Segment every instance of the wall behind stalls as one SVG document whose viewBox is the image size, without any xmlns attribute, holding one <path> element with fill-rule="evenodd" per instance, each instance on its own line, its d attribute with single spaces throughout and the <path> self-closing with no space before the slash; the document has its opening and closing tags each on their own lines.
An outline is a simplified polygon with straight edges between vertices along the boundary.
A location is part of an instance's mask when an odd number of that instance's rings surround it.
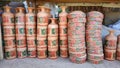
<svg viewBox="0 0 120 68">
<path fill-rule="evenodd" d="M 0 8 L 0 60 L 3 59 L 3 51 L 2 44 L 2 40 L 1 29 L 2 17 L 3 9 Z"/>
<path fill-rule="evenodd" d="M 0 14 L 1 12 L 0 17 L 0 60 L 3 59 L 3 52 L 2 41 L 1 28 L 2 16 L 1 18 L 2 10 L 0 10 Z"/>
</svg>

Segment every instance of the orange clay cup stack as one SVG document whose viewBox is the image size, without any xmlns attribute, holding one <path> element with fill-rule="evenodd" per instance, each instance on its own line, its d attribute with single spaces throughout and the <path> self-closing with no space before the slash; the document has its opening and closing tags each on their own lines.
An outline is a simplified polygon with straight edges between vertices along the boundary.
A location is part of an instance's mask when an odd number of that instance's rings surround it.
<svg viewBox="0 0 120 68">
<path fill-rule="evenodd" d="M 47 58 L 47 38 L 48 26 L 49 16 L 47 12 L 46 13 L 45 8 L 47 7 L 41 6 L 38 7 L 42 10 L 38 12 L 37 17 L 37 57 L 41 59 Z"/>
<path fill-rule="evenodd" d="M 59 21 L 60 19 L 59 28 L 59 38 L 60 52 L 60 56 L 64 58 L 68 57 L 68 45 L 67 32 L 67 17 L 68 13 L 64 10 L 66 10 L 66 6 L 61 6 L 62 11 L 59 15 Z"/>
<path fill-rule="evenodd" d="M 69 18 L 68 25 L 68 41 L 69 55 L 70 60 L 75 63 L 84 63 L 86 60 L 86 53 L 85 38 L 85 28 L 86 18 L 86 14 L 84 12 L 80 11 L 73 11 L 75 12 L 70 12 L 72 13 L 68 14 L 68 20 Z"/>
<path fill-rule="evenodd" d="M 52 16 L 50 12 L 51 12 L 51 9 L 47 7 L 45 7 L 45 10 L 48 14 L 50 19 Z"/>
<path fill-rule="evenodd" d="M 26 15 L 26 24 L 25 22 L 26 26 L 26 31 L 27 41 L 28 53 L 28 57 L 32 57 L 30 58 L 35 57 L 36 57 L 36 42 L 35 44 L 36 36 L 36 28 L 35 15 L 33 12 L 34 8 L 32 7 L 28 7 L 28 13 Z"/>
<path fill-rule="evenodd" d="M 120 35 L 118 35 L 117 47 L 117 54 L 116 57 L 117 55 L 116 59 L 119 60 L 120 60 Z"/>
<path fill-rule="evenodd" d="M 111 61 L 116 59 L 116 54 L 117 42 L 117 38 L 114 34 L 114 31 L 113 30 L 109 30 L 109 34 L 105 37 L 105 43 L 104 47 L 105 57 L 106 60 L 110 60 Z"/>
<path fill-rule="evenodd" d="M 59 58 L 58 57 L 58 24 L 56 24 L 56 19 L 54 18 L 50 18 L 51 20 L 51 22 L 48 26 L 48 58 L 53 59 Z"/>
<path fill-rule="evenodd" d="M 92 11 L 87 14 L 87 18 L 88 22 L 86 24 L 86 37 L 87 49 L 88 57 L 88 61 L 94 64 L 98 64 L 101 63 L 104 57 L 103 50 L 102 41 L 101 34 L 102 24 L 103 18 L 103 14 L 97 11 Z"/>
<path fill-rule="evenodd" d="M 16 58 L 16 51 L 15 38 L 15 27 L 14 16 L 10 11 L 11 8 L 9 6 L 5 6 L 4 9 L 5 12 L 2 14 L 3 24 L 2 22 L 3 28 L 3 35 L 4 39 L 5 51 L 5 58 L 7 59 L 11 59 Z"/>
<path fill-rule="evenodd" d="M 25 15 L 23 11 L 24 11 L 24 8 L 22 7 L 18 7 L 16 8 L 17 12 L 15 15 L 15 23 L 16 37 L 16 42 L 17 50 L 17 54 L 18 58 L 23 58 L 27 57 L 27 52 L 26 41 L 25 28 Z"/>
</svg>

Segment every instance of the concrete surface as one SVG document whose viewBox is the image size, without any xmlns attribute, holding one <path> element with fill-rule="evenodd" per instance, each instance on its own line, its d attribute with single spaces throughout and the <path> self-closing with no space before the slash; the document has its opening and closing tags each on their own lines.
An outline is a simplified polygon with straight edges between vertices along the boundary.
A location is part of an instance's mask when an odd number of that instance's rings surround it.
<svg viewBox="0 0 120 68">
<path fill-rule="evenodd" d="M 70 62 L 68 58 L 67 59 L 61 58 L 56 59 L 58 60 L 44 59 L 30 58 L 23 58 L 25 59 L 20 59 L 6 60 L 5 59 L 1 61 L 0 62 L 0 68 L 120 68 L 120 61 L 110 61 L 104 60 L 104 62 L 100 64 L 92 64 L 88 62 L 87 62 L 83 64 L 77 64 Z"/>
</svg>

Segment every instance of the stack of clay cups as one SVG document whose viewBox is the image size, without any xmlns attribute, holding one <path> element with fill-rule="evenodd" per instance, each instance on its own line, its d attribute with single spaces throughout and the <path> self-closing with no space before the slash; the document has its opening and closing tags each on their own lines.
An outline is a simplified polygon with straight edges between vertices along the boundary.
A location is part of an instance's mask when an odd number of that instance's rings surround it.
<svg viewBox="0 0 120 68">
<path fill-rule="evenodd" d="M 88 13 L 87 18 L 88 22 L 86 24 L 86 35 L 87 49 L 88 57 L 88 61 L 92 63 L 97 64 L 102 62 L 104 54 L 103 56 L 103 49 L 101 35 L 102 24 L 103 18 L 103 14 L 97 11 L 92 11 Z"/>
<path fill-rule="evenodd" d="M 85 39 L 85 28 L 86 18 L 86 14 L 84 12 L 80 11 L 75 11 L 69 14 L 68 15 L 68 20 L 69 18 L 68 25 L 68 41 L 69 55 L 70 60 L 75 63 L 84 63 L 86 60 L 86 54 Z"/>
<path fill-rule="evenodd" d="M 22 7 L 17 7 L 16 10 L 18 11 L 15 15 L 15 26 L 16 34 L 16 38 L 17 52 L 18 58 L 23 58 L 27 57 L 27 52 L 26 41 L 25 28 L 25 15 L 23 11 L 25 9 Z"/>
<path fill-rule="evenodd" d="M 49 16 L 47 12 L 45 11 L 45 7 L 44 6 L 40 6 L 38 7 L 42 10 L 38 12 L 37 17 L 37 57 L 41 59 L 47 58 L 47 34 L 48 26 Z"/>
<path fill-rule="evenodd" d="M 2 26 L 3 24 L 3 34 L 5 49 L 5 58 L 7 59 L 11 59 L 16 58 L 16 52 L 15 39 L 15 27 L 14 20 L 14 16 L 10 11 L 10 7 L 6 6 L 4 7 L 5 11 L 2 16 L 3 22 Z"/>
<path fill-rule="evenodd" d="M 68 13 L 66 11 L 65 12 L 66 6 L 61 6 L 62 11 L 59 15 L 59 21 L 60 19 L 59 28 L 59 38 L 60 52 L 60 56 L 64 58 L 68 57 L 68 45 L 67 32 L 67 17 Z"/>
<path fill-rule="evenodd" d="M 119 60 L 120 60 L 120 35 L 118 35 L 117 47 L 117 54 L 116 57 L 117 55 L 116 59 Z"/>
<path fill-rule="evenodd" d="M 28 57 L 36 57 L 36 42 L 35 44 L 36 36 L 36 28 L 35 15 L 33 12 L 34 7 L 33 9 L 33 7 L 28 7 L 28 13 L 26 15 L 26 31 L 27 41 L 28 53 Z"/>
<path fill-rule="evenodd" d="M 51 22 L 48 26 L 48 58 L 53 59 L 59 58 L 58 57 L 58 24 L 56 23 L 56 19 L 55 18 L 51 18 Z"/>
</svg>

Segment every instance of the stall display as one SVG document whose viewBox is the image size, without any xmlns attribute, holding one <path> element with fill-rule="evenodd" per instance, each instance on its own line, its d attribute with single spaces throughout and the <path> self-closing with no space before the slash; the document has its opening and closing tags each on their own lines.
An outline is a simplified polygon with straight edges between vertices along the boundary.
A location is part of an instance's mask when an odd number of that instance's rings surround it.
<svg viewBox="0 0 120 68">
<path fill-rule="evenodd" d="M 60 56 L 63 57 L 68 57 L 68 44 L 67 40 L 68 42 L 67 33 L 67 17 L 68 13 L 66 11 L 66 6 L 61 6 L 62 11 L 59 15 L 59 21 L 60 19 L 59 28 L 59 38 L 60 52 Z"/>
<path fill-rule="evenodd" d="M 48 26 L 48 58 L 53 59 L 59 58 L 58 57 L 58 24 L 56 23 L 56 19 L 54 18 L 50 18 L 51 20 L 51 22 Z"/>
<path fill-rule="evenodd" d="M 118 35 L 118 36 L 117 40 L 118 38 L 117 45 L 117 54 L 116 57 L 117 55 L 116 59 L 119 60 L 120 60 L 120 35 Z"/>
<path fill-rule="evenodd" d="M 97 64 L 101 63 L 104 57 L 103 50 L 102 42 L 101 31 L 102 33 L 101 29 L 102 29 L 103 15 L 101 12 L 96 11 L 92 11 L 88 13 L 87 16 L 87 20 L 88 22 L 86 24 L 86 39 L 87 47 L 88 61 L 94 64 Z"/>
<path fill-rule="evenodd" d="M 4 9 L 4 13 L 2 14 L 3 24 L 2 22 L 3 28 L 3 34 L 5 49 L 5 58 L 7 59 L 11 59 L 16 58 L 16 50 L 15 37 L 15 28 L 14 15 L 15 14 L 11 13 L 10 9 L 12 9 L 8 6 L 5 6 Z"/>
<path fill-rule="evenodd" d="M 68 22 L 68 43 L 69 53 L 69 57 L 72 62 L 79 63 L 84 63 L 86 60 L 86 53 L 85 38 L 85 28 L 86 18 L 86 14 L 84 12 L 80 11 L 73 11 L 75 12 L 71 12 L 68 16 L 69 21 Z"/>
<path fill-rule="evenodd" d="M 109 34 L 105 37 L 105 41 L 106 41 L 104 46 L 105 54 L 104 52 L 105 56 L 105 59 L 108 60 L 115 60 L 116 58 L 116 54 L 117 42 L 117 38 L 114 34 L 114 31 L 113 30 L 109 30 Z"/>
<path fill-rule="evenodd" d="M 72 62 L 81 64 L 86 62 L 86 59 L 88 59 L 88 61 L 94 64 L 98 64 L 101 63 L 104 58 L 107 60 L 116 60 L 114 59 L 120 60 L 120 36 L 119 34 L 118 38 L 114 35 L 114 31 L 113 30 L 109 30 L 109 34 L 108 34 L 105 39 L 104 50 L 104 54 L 103 51 L 102 38 L 101 36 L 102 24 L 104 16 L 101 12 L 96 11 L 92 11 L 90 12 L 86 15 L 84 12 L 80 11 L 74 11 L 68 14 L 66 11 L 67 6 L 61 6 L 62 11 L 59 15 L 59 24 L 57 23 L 57 19 L 55 18 L 49 18 L 52 17 L 50 13 L 50 9 L 44 6 L 39 6 L 37 15 L 37 19 L 36 20 L 36 16 L 34 12 L 33 13 L 34 9 L 33 7 L 28 7 L 28 13 L 25 14 L 24 12 L 24 8 L 22 7 L 18 7 L 14 10 L 16 10 L 15 17 L 10 11 L 11 8 L 8 6 L 6 6 L 4 7 L 5 11 L 2 16 L 3 22 L 2 24 L 3 28 L 3 35 L 5 54 L 6 59 L 13 59 L 17 57 L 19 58 L 32 57 L 30 58 L 36 57 L 42 59 L 48 58 L 53 59 L 57 59 L 59 55 L 59 53 L 61 57 L 65 58 L 69 57 L 70 61 Z"/>
<path fill-rule="evenodd" d="M 15 15 L 15 23 L 16 37 L 16 42 L 17 50 L 18 58 L 23 58 L 27 57 L 27 51 L 26 44 L 26 40 L 25 27 L 25 15 L 23 11 L 24 11 L 24 8 L 22 7 L 18 7 L 16 8 L 17 12 Z"/>
<path fill-rule="evenodd" d="M 45 11 L 45 7 L 43 6 L 39 6 L 39 7 L 38 11 L 40 9 L 42 10 L 38 12 L 37 17 L 37 57 L 40 58 L 47 58 L 47 42 L 48 44 L 47 39 L 48 34 L 47 36 L 48 30 L 48 26 L 49 18 L 49 14 Z"/>
<path fill-rule="evenodd" d="M 34 8 L 32 7 L 28 7 L 28 13 L 26 15 L 26 24 L 25 22 L 26 27 L 26 31 L 27 41 L 28 53 L 28 57 L 36 57 L 36 42 L 35 44 L 36 38 L 36 27 L 35 14 L 33 12 Z"/>
</svg>

